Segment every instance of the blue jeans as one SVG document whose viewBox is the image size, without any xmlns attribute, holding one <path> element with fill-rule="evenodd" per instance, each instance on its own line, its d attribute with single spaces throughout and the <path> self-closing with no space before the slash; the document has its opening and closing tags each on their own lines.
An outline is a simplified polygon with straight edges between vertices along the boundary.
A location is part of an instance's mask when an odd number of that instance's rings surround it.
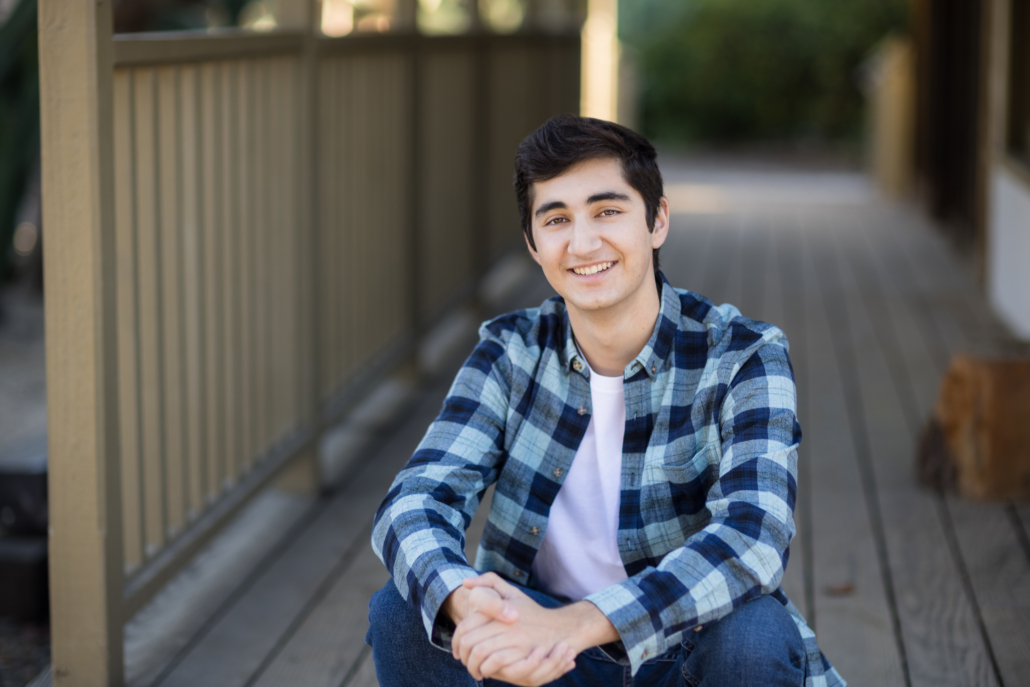
<svg viewBox="0 0 1030 687">
<path fill-rule="evenodd" d="M 786 609 L 775 599 L 765 595 L 747 603 L 720 620 L 703 626 L 701 630 L 687 632 L 681 645 L 645 662 L 632 679 L 629 667 L 620 665 L 596 647 L 577 655 L 576 668 L 551 684 L 563 687 L 681 687 L 685 686 L 724 687 L 760 686 L 765 687 L 800 687 L 804 683 L 805 652 L 800 633 Z M 474 687 L 479 684 L 450 653 L 433 646 L 427 638 L 419 611 L 402 598 L 391 580 L 370 599 L 368 642 L 371 646 L 380 687 L 434 686 L 445 687 Z M 538 591 L 522 589 L 544 607 L 560 607 L 560 602 Z M 508 683 L 487 679 L 483 684 L 487 687 L 501 687 Z"/>
</svg>

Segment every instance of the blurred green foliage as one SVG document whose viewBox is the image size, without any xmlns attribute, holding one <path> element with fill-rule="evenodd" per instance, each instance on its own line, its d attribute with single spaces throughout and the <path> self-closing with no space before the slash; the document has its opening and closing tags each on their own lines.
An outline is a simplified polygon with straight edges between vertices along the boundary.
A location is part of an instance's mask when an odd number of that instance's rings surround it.
<svg viewBox="0 0 1030 687">
<path fill-rule="evenodd" d="M 620 4 L 620 32 L 623 42 L 637 55 L 642 88 L 640 108 L 641 127 L 647 136 L 666 142 L 727 143 L 763 140 L 788 141 L 805 140 L 828 141 L 858 138 L 862 127 L 862 103 L 856 71 L 870 50 L 886 34 L 906 29 L 906 0 L 624 0 Z"/>
<path fill-rule="evenodd" d="M 9 270 L 9 254 L 15 223 L 17 209 L 39 150 L 39 97 L 37 19 L 36 0 L 21 0 L 0 28 L 0 280 L 6 277 Z"/>
</svg>

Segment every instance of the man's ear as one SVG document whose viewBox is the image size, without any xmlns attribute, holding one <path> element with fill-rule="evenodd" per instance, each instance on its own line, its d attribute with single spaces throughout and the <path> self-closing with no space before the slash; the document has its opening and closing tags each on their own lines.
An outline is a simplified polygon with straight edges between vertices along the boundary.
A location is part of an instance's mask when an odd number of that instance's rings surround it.
<svg viewBox="0 0 1030 687">
<path fill-rule="evenodd" d="M 654 227 L 652 234 L 652 248 L 659 248 L 665 241 L 668 235 L 670 220 L 669 205 L 666 197 L 662 196 L 660 200 L 655 214 Z"/>
<path fill-rule="evenodd" d="M 529 251 L 532 257 L 537 264 L 542 266 L 540 258 L 537 252 L 531 244 L 530 244 L 528 235 L 524 231 L 524 237 L 528 251 Z"/>
</svg>

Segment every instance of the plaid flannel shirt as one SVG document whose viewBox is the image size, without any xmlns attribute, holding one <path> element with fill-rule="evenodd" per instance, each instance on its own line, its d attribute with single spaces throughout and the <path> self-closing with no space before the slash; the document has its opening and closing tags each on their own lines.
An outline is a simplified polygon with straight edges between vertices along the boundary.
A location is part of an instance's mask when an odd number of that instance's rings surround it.
<svg viewBox="0 0 1030 687">
<path fill-rule="evenodd" d="M 604 648 L 619 660 L 628 660 L 634 675 L 643 662 L 679 645 L 686 632 L 724 616 L 747 601 L 768 593 L 785 605 L 796 622 L 807 650 L 806 687 L 845 684 L 819 650 L 813 633 L 780 586 L 793 536 L 798 444 L 802 436 L 796 417 L 795 387 L 785 335 L 775 326 L 743 318 L 732 305 L 715 306 L 700 295 L 673 288 L 660 274 L 661 309 L 650 341 L 624 369 L 626 415 L 621 476 L 618 546 L 629 579 L 586 597 L 614 624 L 622 641 Z M 482 324 L 480 341 L 456 377 L 440 412 L 376 513 L 372 542 L 404 598 L 419 607 L 432 644 L 449 650 L 450 619 L 436 617 L 445 599 L 466 578 L 490 570 L 518 584 L 533 587 L 532 564 L 548 524 L 549 509 L 569 469 L 591 417 L 589 371 L 576 348 L 563 300 L 554 297 L 537 308 L 512 313 Z M 464 556 L 465 533 L 488 486 L 496 483 L 495 495 L 473 569 Z"/>
</svg>

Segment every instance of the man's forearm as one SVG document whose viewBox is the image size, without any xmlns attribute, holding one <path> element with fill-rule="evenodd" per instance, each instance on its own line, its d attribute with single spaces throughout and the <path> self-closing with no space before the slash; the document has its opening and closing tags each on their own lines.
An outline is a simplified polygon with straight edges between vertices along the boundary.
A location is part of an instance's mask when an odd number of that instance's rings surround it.
<svg viewBox="0 0 1030 687">
<path fill-rule="evenodd" d="M 570 625 L 569 643 L 576 653 L 592 647 L 617 641 L 621 638 L 615 627 L 596 605 L 588 601 L 581 601 L 556 610 L 563 614 Z"/>
</svg>

